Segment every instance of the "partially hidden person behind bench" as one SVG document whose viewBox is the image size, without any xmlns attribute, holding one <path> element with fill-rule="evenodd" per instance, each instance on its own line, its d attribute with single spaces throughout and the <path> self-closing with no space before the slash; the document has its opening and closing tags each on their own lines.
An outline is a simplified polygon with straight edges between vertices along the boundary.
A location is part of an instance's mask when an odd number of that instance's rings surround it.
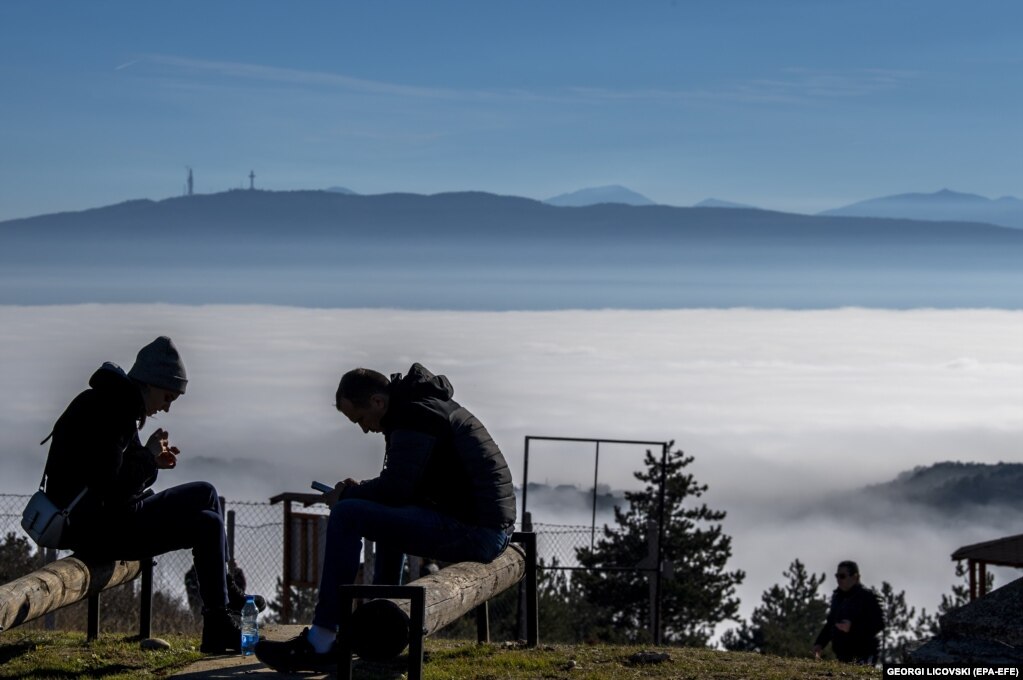
<svg viewBox="0 0 1023 680">
<path fill-rule="evenodd" d="M 54 425 L 46 466 L 47 493 L 58 507 L 65 507 L 86 487 L 86 493 L 70 514 L 66 546 L 84 558 L 138 560 L 180 549 L 191 548 L 203 603 L 202 652 L 218 654 L 240 649 L 240 630 L 233 617 L 244 604 L 245 596 L 235 586 L 229 589 L 226 574 L 227 548 L 223 516 L 217 491 L 209 482 L 185 483 L 154 494 L 150 488 L 161 469 L 174 469 L 180 449 L 170 445 L 167 431 L 157 428 L 143 446 L 138 433 L 148 417 L 169 411 L 174 401 L 186 392 L 186 369 L 172 340 L 162 335 L 141 349 L 132 368 L 126 374 L 117 364 L 105 363 L 90 376 L 89 388 L 77 395 Z"/>
<path fill-rule="evenodd" d="M 347 478 L 323 499 L 331 505 L 324 561 L 312 626 L 289 641 L 260 640 L 255 649 L 258 659 L 279 671 L 323 670 L 337 663 L 335 641 L 340 613 L 339 585 L 353 583 L 360 564 L 363 537 L 378 543 L 373 583 L 391 585 L 400 583 L 406 553 L 447 562 L 492 562 L 507 548 L 516 518 L 515 499 L 510 471 L 500 449 L 481 422 L 452 398 L 454 391 L 446 376 L 434 375 L 417 362 L 405 377 L 397 373 L 390 378 L 364 367 L 345 373 L 334 398 L 337 410 L 365 432 L 383 433 L 386 442 L 383 469 L 378 477 L 360 482 Z"/>
<path fill-rule="evenodd" d="M 839 563 L 836 572 L 837 587 L 833 593 L 826 622 L 815 641 L 812 651 L 818 659 L 829 641 L 837 658 L 843 662 L 871 665 L 877 663 L 880 643 L 878 637 L 885 627 L 884 616 L 875 592 L 864 587 L 860 582 L 860 575 L 857 563 L 849 559 Z"/>
</svg>

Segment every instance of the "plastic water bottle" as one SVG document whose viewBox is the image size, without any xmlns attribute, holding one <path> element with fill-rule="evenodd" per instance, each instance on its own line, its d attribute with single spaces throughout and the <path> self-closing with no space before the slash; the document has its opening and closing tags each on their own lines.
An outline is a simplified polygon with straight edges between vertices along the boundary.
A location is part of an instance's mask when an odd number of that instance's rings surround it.
<svg viewBox="0 0 1023 680">
<path fill-rule="evenodd" d="M 256 605 L 252 596 L 247 596 L 246 601 L 241 611 L 241 652 L 245 657 L 253 654 L 257 642 L 259 638 L 258 633 L 258 611 Z"/>
</svg>

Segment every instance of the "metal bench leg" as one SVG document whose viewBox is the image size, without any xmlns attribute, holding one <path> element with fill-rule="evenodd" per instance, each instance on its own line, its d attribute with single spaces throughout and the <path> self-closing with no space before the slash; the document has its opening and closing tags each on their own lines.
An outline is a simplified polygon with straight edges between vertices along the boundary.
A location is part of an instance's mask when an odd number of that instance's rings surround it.
<svg viewBox="0 0 1023 680">
<path fill-rule="evenodd" d="M 140 613 L 139 636 L 143 639 L 150 638 L 152 633 L 152 605 L 153 583 L 153 568 L 155 564 L 155 560 L 151 558 L 143 558 L 141 562 Z"/>
<path fill-rule="evenodd" d="M 410 600 L 410 617 L 408 675 L 408 680 L 422 680 L 424 651 L 425 613 L 425 589 L 420 587 L 413 587 L 412 591 L 409 596 Z"/>
<path fill-rule="evenodd" d="M 338 658 L 337 680 L 352 680 L 352 661 L 353 649 L 351 635 L 353 615 L 352 606 L 356 598 L 381 598 L 404 599 L 410 600 L 409 621 L 408 662 L 408 680 L 422 680 L 424 656 L 425 620 L 425 590 L 422 586 L 342 585 L 339 589 L 340 603 L 339 628 L 337 640 Z"/>
<path fill-rule="evenodd" d="M 475 608 L 477 632 L 477 640 L 479 644 L 490 643 L 489 610 L 489 603 L 488 601 L 481 604 Z"/>
<path fill-rule="evenodd" d="M 338 653 L 338 663 L 337 676 L 338 680 L 352 680 L 352 661 L 353 651 L 351 638 L 347 631 L 351 630 L 353 606 L 357 594 L 352 586 L 341 586 L 339 589 L 341 606 L 336 644 Z"/>
<path fill-rule="evenodd" d="M 100 600 L 100 594 L 98 592 L 88 596 L 87 623 L 87 641 L 90 642 L 94 641 L 98 638 L 99 630 Z"/>
</svg>

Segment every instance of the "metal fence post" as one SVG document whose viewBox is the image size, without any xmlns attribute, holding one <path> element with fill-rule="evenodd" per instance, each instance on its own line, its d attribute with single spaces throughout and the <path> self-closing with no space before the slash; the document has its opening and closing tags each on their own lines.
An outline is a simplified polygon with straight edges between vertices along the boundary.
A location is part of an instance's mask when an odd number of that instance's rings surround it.
<svg viewBox="0 0 1023 680">
<path fill-rule="evenodd" d="M 227 512 L 226 522 L 227 542 L 227 548 L 228 560 L 233 563 L 235 559 L 235 528 L 236 518 L 234 509 Z"/>
<path fill-rule="evenodd" d="M 517 634 L 519 639 L 527 639 L 528 633 L 528 616 L 529 606 L 527 581 L 525 579 L 518 584 L 518 602 L 516 622 L 516 626 Z M 523 515 L 521 525 L 522 532 L 533 533 L 533 526 L 530 512 L 524 512 Z M 530 568 L 527 561 L 527 569 Z"/>
<path fill-rule="evenodd" d="M 282 591 L 281 597 L 282 603 L 282 620 L 288 623 L 292 622 L 291 583 L 291 566 L 290 562 L 292 549 L 292 514 L 291 501 L 287 499 L 284 503 L 283 518 L 283 558 Z"/>
<path fill-rule="evenodd" d="M 667 466 L 668 444 L 664 443 L 662 447 L 661 472 L 661 479 L 658 508 L 658 531 L 657 562 L 655 578 L 655 588 L 656 592 L 654 604 L 654 618 L 653 643 L 659 646 L 662 642 L 661 608 L 662 592 L 662 583 L 664 568 L 664 559 L 665 513 L 667 477 Z"/>
<path fill-rule="evenodd" d="M 526 641 L 526 646 L 535 647 L 540 643 L 540 620 L 538 608 L 539 586 L 536 568 L 536 535 L 531 531 L 522 531 L 511 535 L 511 542 L 520 544 L 526 553 L 526 577 L 520 582 L 519 601 L 519 636 Z"/>
</svg>

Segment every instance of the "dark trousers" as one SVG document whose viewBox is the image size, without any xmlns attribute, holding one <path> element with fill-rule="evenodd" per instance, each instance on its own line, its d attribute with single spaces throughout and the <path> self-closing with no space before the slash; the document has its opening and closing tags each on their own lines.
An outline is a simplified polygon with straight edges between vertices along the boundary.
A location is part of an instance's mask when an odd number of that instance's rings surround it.
<svg viewBox="0 0 1023 680">
<path fill-rule="evenodd" d="M 207 482 L 193 482 L 173 487 L 140 500 L 129 509 L 106 515 L 104 526 L 92 526 L 77 552 L 111 559 L 138 560 L 181 549 L 191 549 L 199 584 L 199 591 L 205 608 L 224 607 L 227 603 L 226 567 L 227 549 L 223 515 L 216 489 Z"/>
</svg>

